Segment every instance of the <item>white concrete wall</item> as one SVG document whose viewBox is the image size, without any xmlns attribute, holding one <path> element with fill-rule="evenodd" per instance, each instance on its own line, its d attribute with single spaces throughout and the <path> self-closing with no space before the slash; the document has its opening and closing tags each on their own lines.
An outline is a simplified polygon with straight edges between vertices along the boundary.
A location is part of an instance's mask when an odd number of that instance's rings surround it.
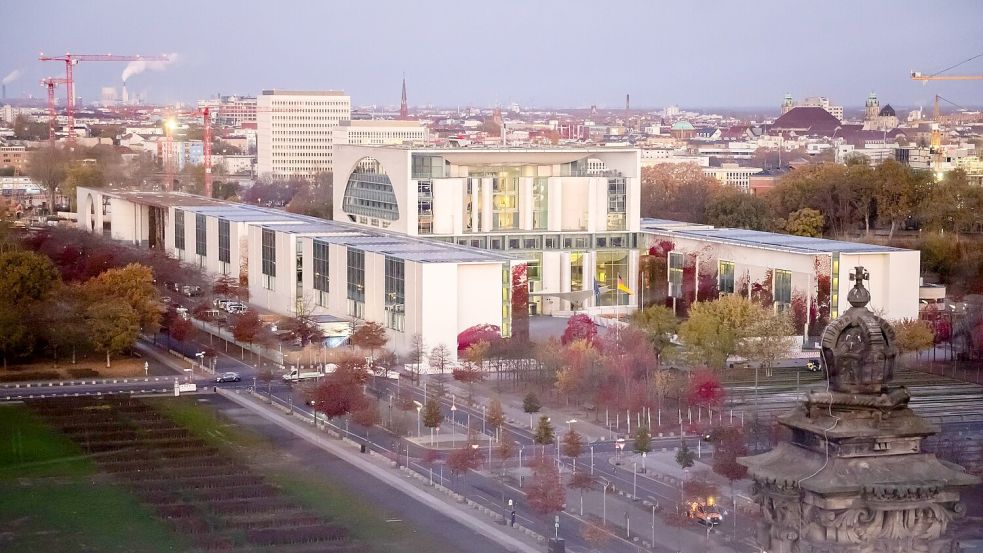
<svg viewBox="0 0 983 553">
<path fill-rule="evenodd" d="M 851 273 L 858 264 L 863 267 L 870 273 L 870 279 L 865 285 L 871 293 L 871 309 L 890 320 L 911 319 L 918 318 L 919 279 L 920 275 L 920 252 L 916 250 L 904 250 L 890 253 L 844 254 L 840 256 L 840 313 L 850 307 L 845 297 L 854 284 L 851 278 Z"/>
<path fill-rule="evenodd" d="M 419 300 L 422 335 L 430 348 L 443 344 L 456 356 L 458 333 L 466 327 L 461 327 L 458 318 L 460 290 L 458 295 L 448 294 L 448 290 L 459 290 L 459 284 L 457 267 L 450 264 L 420 264 L 418 274 L 420 291 Z M 500 295 L 500 284 L 496 289 Z M 473 292 L 477 288 L 467 288 Z"/>
<path fill-rule="evenodd" d="M 417 197 L 416 182 L 410 178 L 411 172 L 410 151 L 402 148 L 379 148 L 344 145 L 336 145 L 334 151 L 333 219 L 340 221 L 351 222 L 349 216 L 343 210 L 343 200 L 349 177 L 359 161 L 365 157 L 372 157 L 378 161 L 391 181 L 396 198 L 399 212 L 398 219 L 389 223 L 387 230 L 413 235 L 417 234 Z"/>
</svg>

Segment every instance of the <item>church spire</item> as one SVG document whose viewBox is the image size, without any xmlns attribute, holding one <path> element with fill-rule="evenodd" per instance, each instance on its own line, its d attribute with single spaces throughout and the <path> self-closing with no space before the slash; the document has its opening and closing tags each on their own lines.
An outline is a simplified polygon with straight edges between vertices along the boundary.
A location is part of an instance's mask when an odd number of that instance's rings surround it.
<svg viewBox="0 0 983 553">
<path fill-rule="evenodd" d="M 399 119 L 404 120 L 408 119 L 408 107 L 405 74 L 404 74 L 402 82 L 402 89 L 400 109 Z"/>
</svg>

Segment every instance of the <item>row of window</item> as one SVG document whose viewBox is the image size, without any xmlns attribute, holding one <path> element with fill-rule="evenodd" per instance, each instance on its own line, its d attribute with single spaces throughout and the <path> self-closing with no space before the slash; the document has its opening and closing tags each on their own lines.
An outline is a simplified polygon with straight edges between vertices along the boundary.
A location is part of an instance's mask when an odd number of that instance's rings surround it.
<svg viewBox="0 0 983 553">
<path fill-rule="evenodd" d="M 525 235 L 475 236 L 441 237 L 434 237 L 434 239 L 482 249 L 505 250 L 574 250 L 635 248 L 637 244 L 637 233 L 614 233 L 610 234 Z"/>
<path fill-rule="evenodd" d="M 773 280 L 772 287 L 773 301 L 781 308 L 790 306 L 792 298 L 792 290 L 791 271 L 780 269 L 775 269 L 772 276 Z M 684 254 L 676 252 L 670 252 L 669 256 L 668 271 L 669 293 L 670 297 L 683 298 L 683 276 Z M 735 262 L 720 260 L 718 264 L 718 290 L 720 294 L 732 294 L 736 292 L 735 271 Z"/>
</svg>

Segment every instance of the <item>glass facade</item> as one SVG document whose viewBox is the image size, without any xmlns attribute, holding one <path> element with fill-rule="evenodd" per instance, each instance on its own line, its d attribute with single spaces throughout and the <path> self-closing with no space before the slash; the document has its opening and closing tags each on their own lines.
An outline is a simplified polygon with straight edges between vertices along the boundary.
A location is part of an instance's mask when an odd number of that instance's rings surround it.
<svg viewBox="0 0 983 553">
<path fill-rule="evenodd" d="M 220 262 L 225 263 L 230 263 L 231 255 L 230 232 L 230 224 L 228 220 L 224 219 L 218 219 L 218 257 Z"/>
<path fill-rule="evenodd" d="M 609 291 L 601 295 L 597 304 L 601 306 L 630 305 L 630 294 L 618 290 L 618 281 L 619 277 L 626 285 L 629 281 L 628 264 L 628 251 L 597 251 L 596 256 L 596 271 L 597 281 L 601 288 L 607 287 Z"/>
<path fill-rule="evenodd" d="M 518 229 L 519 219 L 518 188 L 519 178 L 509 175 L 503 175 L 492 178 L 492 204 L 493 208 L 492 221 L 492 231 Z"/>
<path fill-rule="evenodd" d="M 261 270 L 263 277 L 263 287 L 269 290 L 273 290 L 276 273 L 276 247 L 275 232 L 270 229 L 262 229 L 261 250 Z"/>
<path fill-rule="evenodd" d="M 343 198 L 342 208 L 352 221 L 356 221 L 356 216 L 362 216 L 371 219 L 378 226 L 379 221 L 389 222 L 399 218 L 399 212 L 398 205 L 391 181 L 378 161 L 371 158 L 363 158 L 349 177 Z"/>
<path fill-rule="evenodd" d="M 533 179 L 532 194 L 533 205 L 532 222 L 532 228 L 535 230 L 546 230 L 548 227 L 548 177 L 536 177 Z"/>
<path fill-rule="evenodd" d="M 174 222 L 174 231 L 175 235 L 174 239 L 175 249 L 181 250 L 185 250 L 185 225 L 184 212 L 181 210 L 175 210 L 174 215 L 175 215 Z"/>
<path fill-rule="evenodd" d="M 786 270 L 774 270 L 774 301 L 780 311 L 789 308 L 791 304 L 792 292 L 791 272 Z"/>
<path fill-rule="evenodd" d="M 206 236 L 206 217 L 202 214 L 196 214 L 195 220 L 196 242 L 196 254 L 203 257 L 206 256 L 207 247 Z"/>
<path fill-rule="evenodd" d="M 417 185 L 418 191 L 418 234 L 432 234 L 433 230 L 433 184 L 431 180 L 420 180 Z"/>
<path fill-rule="evenodd" d="M 840 254 L 837 252 L 832 254 L 830 284 L 830 315 L 831 319 L 839 316 L 839 284 Z"/>
<path fill-rule="evenodd" d="M 720 294 L 733 294 L 735 291 L 735 266 L 734 262 L 728 261 L 719 261 L 718 272 L 718 289 Z"/>
<path fill-rule="evenodd" d="M 391 256 L 385 256 L 385 299 L 386 323 L 388 328 L 402 332 L 405 324 L 405 261 Z"/>
<path fill-rule="evenodd" d="M 626 211 L 627 207 L 626 194 L 626 179 L 622 177 L 608 178 L 608 203 L 607 208 L 608 214 L 607 218 L 608 222 L 607 226 L 608 230 L 626 230 Z"/>
<path fill-rule="evenodd" d="M 463 199 L 464 205 L 464 217 L 463 226 L 464 232 L 482 232 L 482 214 L 481 205 L 482 205 L 480 192 L 481 188 L 481 178 L 467 178 L 466 192 Z"/>
<path fill-rule="evenodd" d="M 584 290 L 584 266 L 586 254 L 582 252 L 572 252 L 570 256 L 571 291 L 579 291 Z"/>
<path fill-rule="evenodd" d="M 684 263 L 683 254 L 675 252 L 670 252 L 669 256 L 668 271 L 669 297 L 682 298 L 683 282 L 683 265 Z"/>
<path fill-rule="evenodd" d="M 329 291 L 329 244 L 318 241 L 313 241 L 313 288 L 318 293 L 318 305 L 325 306 L 327 303 L 327 294 Z"/>
<path fill-rule="evenodd" d="M 348 314 L 359 319 L 364 317 L 365 286 L 365 256 L 364 251 L 349 247 L 347 249 L 347 284 Z"/>
<path fill-rule="evenodd" d="M 422 179 L 445 178 L 445 163 L 442 157 L 438 155 L 416 154 L 412 154 L 412 178 L 417 179 Z"/>
</svg>

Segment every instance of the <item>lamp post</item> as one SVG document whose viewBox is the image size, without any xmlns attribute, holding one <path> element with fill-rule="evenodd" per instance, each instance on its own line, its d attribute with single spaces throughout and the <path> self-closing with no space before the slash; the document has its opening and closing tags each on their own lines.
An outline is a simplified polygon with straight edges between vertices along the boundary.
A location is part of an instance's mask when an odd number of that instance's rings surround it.
<svg viewBox="0 0 983 553">
<path fill-rule="evenodd" d="M 418 416 L 418 438 L 422 436 L 421 421 L 421 414 L 423 406 L 421 402 L 414 400 L 414 404 L 416 408 Z"/>
<path fill-rule="evenodd" d="M 487 434 L 486 429 L 486 406 L 482 404 L 482 434 Z"/>
<path fill-rule="evenodd" d="M 198 360 L 199 367 L 200 367 L 203 373 L 204 373 L 204 368 L 203 361 L 205 354 L 204 352 L 198 352 L 194 355 Z M 194 371 L 192 371 L 192 377 L 194 377 Z"/>
<path fill-rule="evenodd" d="M 453 428 L 456 423 L 456 404 L 452 403 L 451 411 L 452 413 L 452 447 L 456 447 L 456 429 Z"/>
<path fill-rule="evenodd" d="M 572 424 L 578 422 L 576 419 L 569 419 L 571 420 L 567 420 L 566 422 L 568 426 L 568 432 L 572 431 Z"/>
<path fill-rule="evenodd" d="M 592 477 L 594 474 L 594 444 L 593 442 L 589 444 L 590 450 L 590 473 Z"/>
<path fill-rule="evenodd" d="M 517 441 L 515 443 L 519 446 L 518 459 L 518 467 L 521 471 L 522 465 L 522 454 L 524 447 L 524 445 Z"/>
<path fill-rule="evenodd" d="M 616 441 L 615 445 L 617 450 L 618 450 L 618 454 L 619 458 L 620 458 L 623 452 L 623 450 L 625 446 L 625 439 L 623 438 L 618 438 Z"/>
<path fill-rule="evenodd" d="M 633 462 L 633 489 L 632 498 L 635 499 L 637 498 L 637 462 Z"/>
</svg>

